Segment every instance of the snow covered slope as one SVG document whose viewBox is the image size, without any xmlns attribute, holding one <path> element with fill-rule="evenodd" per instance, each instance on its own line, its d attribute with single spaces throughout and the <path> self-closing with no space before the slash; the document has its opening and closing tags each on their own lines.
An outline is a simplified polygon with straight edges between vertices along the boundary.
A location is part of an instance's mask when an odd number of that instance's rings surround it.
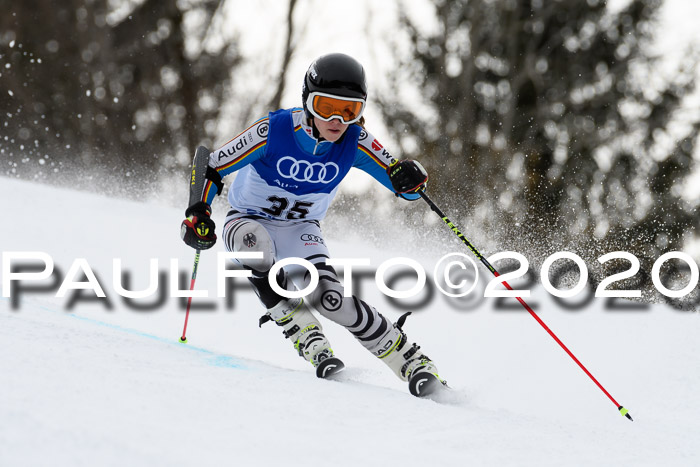
<svg viewBox="0 0 700 467">
<path fill-rule="evenodd" d="M 112 282 L 112 259 L 121 258 L 135 289 L 147 286 L 149 258 L 156 258 L 164 274 L 159 288 L 167 291 L 169 261 L 175 258 L 187 285 L 194 252 L 179 241 L 180 210 L 95 196 L 0 178 L 0 202 L 4 219 L 0 237 L 3 252 L 42 251 L 54 258 L 57 275 L 42 283 L 49 291 L 19 290 L 19 302 L 0 298 L 0 466 L 151 465 L 350 465 L 607 466 L 700 466 L 700 404 L 696 395 L 700 379 L 699 316 L 660 306 L 612 309 L 596 299 L 573 311 L 561 308 L 544 292 L 536 289 L 528 302 L 636 420 L 629 423 L 529 315 L 519 310 L 497 310 L 492 299 L 480 299 L 466 309 L 458 309 L 438 293 L 406 322 L 405 329 L 436 362 L 454 390 L 443 403 L 412 398 L 406 387 L 337 325 L 325 324 L 335 351 L 349 366 L 341 381 L 319 381 L 271 323 L 259 330 L 257 322 L 262 310 L 244 282 L 235 282 L 231 303 L 216 297 L 216 249 L 203 253 L 196 289 L 209 290 L 210 298 L 194 299 L 199 308 L 190 315 L 187 344 L 178 343 L 185 312 L 179 299 L 158 296 L 128 303 L 116 294 Z M 62 299 L 53 297 L 75 258 L 85 258 L 108 296 L 97 301 L 89 290 Z M 373 266 L 405 252 L 330 239 L 331 251 L 338 257 L 370 257 Z M 400 314 L 368 279 L 362 282 L 362 296 L 394 321 Z M 434 265 L 433 251 L 416 258 L 431 272 Z M 444 252 L 461 251 L 458 243 L 444 246 Z"/>
</svg>

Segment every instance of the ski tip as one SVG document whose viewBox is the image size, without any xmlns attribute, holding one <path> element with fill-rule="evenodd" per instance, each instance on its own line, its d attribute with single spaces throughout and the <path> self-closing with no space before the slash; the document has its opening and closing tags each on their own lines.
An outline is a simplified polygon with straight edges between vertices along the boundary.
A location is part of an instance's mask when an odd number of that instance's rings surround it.
<svg viewBox="0 0 700 467">
<path fill-rule="evenodd" d="M 629 413 L 629 411 L 622 406 L 619 406 L 618 409 L 620 413 L 631 421 L 633 421 L 633 419 Z"/>
<path fill-rule="evenodd" d="M 413 395 L 420 398 L 428 397 L 443 389 L 449 388 L 445 381 L 441 380 L 437 375 L 427 372 L 422 372 L 415 375 L 409 379 L 409 392 Z"/>
<path fill-rule="evenodd" d="M 330 357 L 320 362 L 316 369 L 316 374 L 318 378 L 324 379 L 332 376 L 342 371 L 345 367 L 344 363 L 339 359 L 335 357 Z"/>
<path fill-rule="evenodd" d="M 184 337 L 180 337 L 179 341 L 181 342 L 179 343 L 183 343 L 183 344 L 188 342 L 186 337 L 182 336 Z"/>
</svg>

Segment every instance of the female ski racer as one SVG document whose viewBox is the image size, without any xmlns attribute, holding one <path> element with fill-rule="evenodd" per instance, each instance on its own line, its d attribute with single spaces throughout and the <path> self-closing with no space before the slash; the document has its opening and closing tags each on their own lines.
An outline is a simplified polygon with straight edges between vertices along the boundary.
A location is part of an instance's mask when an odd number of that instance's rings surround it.
<svg viewBox="0 0 700 467">
<path fill-rule="evenodd" d="M 212 199 L 223 189 L 222 178 L 238 170 L 228 195 L 231 208 L 226 217 L 223 232 L 225 247 L 230 252 L 263 252 L 263 259 L 237 260 L 241 266 L 251 271 L 250 283 L 267 311 L 260 321 L 275 320 L 301 356 L 315 366 L 318 377 L 325 377 L 343 368 L 342 362 L 336 358 L 318 320 L 310 310 L 310 305 L 324 317 L 345 327 L 368 350 L 388 365 L 401 380 L 408 381 L 411 394 L 422 396 L 445 384 L 438 375 L 436 366 L 401 329 L 402 319 L 393 325 L 372 307 L 356 296 L 345 297 L 335 269 L 325 263 L 329 255 L 319 223 L 324 217 L 341 181 L 353 166 L 363 170 L 404 199 L 419 199 L 418 191 L 424 189 L 428 176 L 420 163 L 410 160 L 396 161 L 364 127 L 363 112 L 366 106 L 367 88 L 363 66 L 350 56 L 336 53 L 322 56 L 313 62 L 306 72 L 302 89 L 302 108 L 278 110 L 261 119 L 210 155 L 206 181 L 201 200 L 188 208 L 181 229 L 182 238 L 189 246 L 199 249 L 211 248 L 216 240 L 214 223 L 210 217 Z M 292 257 L 303 258 L 315 266 L 319 274 L 319 285 L 305 298 L 286 299 L 273 290 L 268 281 L 268 274 L 275 261 Z M 288 275 L 298 272 L 286 265 L 275 278 L 284 290 L 295 290 Z M 309 285 L 310 275 L 306 269 L 299 267 L 305 273 L 297 285 L 300 290 Z"/>
</svg>

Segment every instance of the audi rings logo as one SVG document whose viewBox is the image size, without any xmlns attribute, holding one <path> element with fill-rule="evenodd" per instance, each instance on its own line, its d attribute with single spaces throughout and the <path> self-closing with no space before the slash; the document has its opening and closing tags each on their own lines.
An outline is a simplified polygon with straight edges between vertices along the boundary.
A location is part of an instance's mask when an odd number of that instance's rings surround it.
<svg viewBox="0 0 700 467">
<path fill-rule="evenodd" d="M 324 239 L 316 235 L 310 234 L 302 234 L 300 237 L 301 240 L 307 242 L 313 242 L 320 243 L 325 245 Z"/>
<path fill-rule="evenodd" d="M 303 160 L 297 160 L 289 156 L 287 156 L 280 159 L 277 164 L 277 170 L 280 176 L 291 179 L 298 182 L 319 183 L 327 184 L 333 181 L 339 175 L 340 171 L 338 165 L 332 162 L 323 163 L 319 162 L 311 162 Z"/>
</svg>

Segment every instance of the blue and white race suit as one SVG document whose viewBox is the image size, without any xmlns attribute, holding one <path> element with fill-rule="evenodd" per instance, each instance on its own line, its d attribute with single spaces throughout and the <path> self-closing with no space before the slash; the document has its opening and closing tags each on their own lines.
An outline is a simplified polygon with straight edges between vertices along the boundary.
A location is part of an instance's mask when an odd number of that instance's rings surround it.
<svg viewBox="0 0 700 467">
<path fill-rule="evenodd" d="M 372 307 L 356 297 L 343 298 L 343 289 L 333 268 L 325 264 L 329 254 L 318 222 L 323 219 L 340 184 L 351 168 L 355 167 L 368 173 L 388 189 L 393 191 L 386 169 L 396 160 L 371 134 L 357 124 L 348 126 L 341 139 L 333 143 L 315 137 L 301 108 L 275 111 L 258 121 L 210 155 L 209 165 L 223 177 L 239 171 L 229 190 L 228 198 L 232 208 L 225 221 L 223 238 L 228 251 L 264 251 L 264 260 L 241 262 L 254 273 L 251 282 L 264 305 L 270 309 L 282 299 L 267 285 L 267 273 L 274 262 L 289 257 L 305 258 L 318 269 L 320 281 L 309 300 L 320 314 L 347 328 L 367 348 L 377 355 L 376 345 L 391 331 L 392 325 Z M 217 192 L 216 185 L 209 180 L 204 187 L 202 199 L 210 205 Z M 299 288 L 304 288 L 310 278 L 308 273 L 296 282 Z M 404 195 L 409 199 L 415 199 L 419 195 Z"/>
</svg>

